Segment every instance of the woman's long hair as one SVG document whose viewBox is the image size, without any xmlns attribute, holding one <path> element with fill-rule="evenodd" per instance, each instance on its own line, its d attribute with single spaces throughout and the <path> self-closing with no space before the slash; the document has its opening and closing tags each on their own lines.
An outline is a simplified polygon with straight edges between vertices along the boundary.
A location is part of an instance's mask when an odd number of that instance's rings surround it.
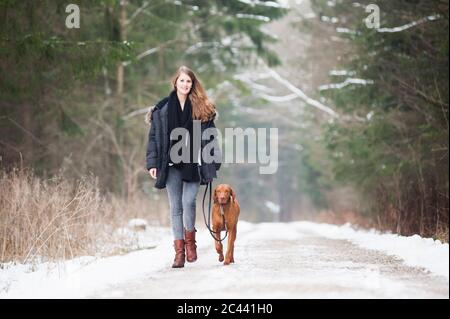
<svg viewBox="0 0 450 319">
<path fill-rule="evenodd" d="M 203 87 L 193 71 L 185 66 L 181 66 L 177 71 L 175 75 L 172 80 L 172 86 L 176 91 L 176 82 L 179 76 L 183 73 L 189 76 L 192 81 L 192 86 L 190 92 L 188 96 L 192 104 L 192 116 L 194 120 L 201 120 L 203 123 L 213 118 L 216 113 L 216 109 L 214 104 L 209 100 Z"/>
</svg>

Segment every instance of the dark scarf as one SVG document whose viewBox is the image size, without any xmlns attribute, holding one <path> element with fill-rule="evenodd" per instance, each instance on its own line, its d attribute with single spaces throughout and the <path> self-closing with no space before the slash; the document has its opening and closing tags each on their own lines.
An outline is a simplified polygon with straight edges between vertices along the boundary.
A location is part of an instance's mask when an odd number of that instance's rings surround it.
<svg viewBox="0 0 450 319">
<path fill-rule="evenodd" d="M 174 129 L 180 127 L 187 129 L 189 133 L 190 153 L 190 163 L 174 163 L 174 167 L 181 171 L 183 181 L 190 182 L 198 182 L 199 179 L 197 163 L 193 162 L 193 130 L 192 105 L 189 96 L 186 100 L 183 110 L 182 109 L 175 90 L 169 95 L 168 108 L 168 122 L 169 134 Z M 170 140 L 170 149 L 175 144 L 181 141 L 183 137 L 179 136 L 177 140 Z M 169 162 L 173 163 L 170 159 L 169 157 Z"/>
</svg>

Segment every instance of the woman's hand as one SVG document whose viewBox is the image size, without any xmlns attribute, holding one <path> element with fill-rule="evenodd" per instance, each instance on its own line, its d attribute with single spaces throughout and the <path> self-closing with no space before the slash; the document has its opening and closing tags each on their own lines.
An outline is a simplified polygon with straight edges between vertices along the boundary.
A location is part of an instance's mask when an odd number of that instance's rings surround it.
<svg viewBox="0 0 450 319">
<path fill-rule="evenodd" d="M 156 179 L 156 177 L 157 169 L 155 168 L 151 168 L 149 171 L 150 176 L 154 179 Z"/>
</svg>

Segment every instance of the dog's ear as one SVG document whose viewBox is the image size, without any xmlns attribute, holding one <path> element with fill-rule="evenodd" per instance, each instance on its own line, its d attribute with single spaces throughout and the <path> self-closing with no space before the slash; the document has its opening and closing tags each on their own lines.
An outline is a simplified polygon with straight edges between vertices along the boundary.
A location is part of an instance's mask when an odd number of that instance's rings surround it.
<svg viewBox="0 0 450 319">
<path fill-rule="evenodd" d="M 214 189 L 213 196 L 214 203 L 218 204 L 216 203 L 218 203 L 218 199 L 216 193 L 216 189 Z"/>
<path fill-rule="evenodd" d="M 231 201 L 234 202 L 236 198 L 236 194 L 234 190 L 230 187 L 230 191 Z"/>
</svg>

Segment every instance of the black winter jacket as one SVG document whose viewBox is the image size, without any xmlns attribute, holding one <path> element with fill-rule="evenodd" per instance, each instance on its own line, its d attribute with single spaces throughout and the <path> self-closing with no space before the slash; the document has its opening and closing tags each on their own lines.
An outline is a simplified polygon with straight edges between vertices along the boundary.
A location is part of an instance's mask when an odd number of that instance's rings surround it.
<svg viewBox="0 0 450 319">
<path fill-rule="evenodd" d="M 146 158 L 146 169 L 157 168 L 157 176 L 154 188 L 162 189 L 166 187 L 166 183 L 169 164 L 169 157 L 170 133 L 168 127 L 168 97 L 166 97 L 157 104 L 151 111 L 151 126 L 149 131 Z M 206 163 L 203 162 L 203 158 L 201 158 L 201 166 L 199 162 L 198 168 L 201 185 L 205 185 L 213 180 L 213 178 L 217 178 L 217 172 L 220 168 L 221 164 L 220 162 Z M 215 119 L 215 115 L 208 121 L 201 123 L 201 135 L 207 128 L 215 128 L 214 119 Z M 218 143 L 217 139 L 211 138 L 208 142 L 202 139 L 201 144 L 201 153 L 206 145 L 210 143 Z M 220 150 L 217 144 L 215 149 Z M 220 153 L 218 157 L 222 158 Z"/>
</svg>

